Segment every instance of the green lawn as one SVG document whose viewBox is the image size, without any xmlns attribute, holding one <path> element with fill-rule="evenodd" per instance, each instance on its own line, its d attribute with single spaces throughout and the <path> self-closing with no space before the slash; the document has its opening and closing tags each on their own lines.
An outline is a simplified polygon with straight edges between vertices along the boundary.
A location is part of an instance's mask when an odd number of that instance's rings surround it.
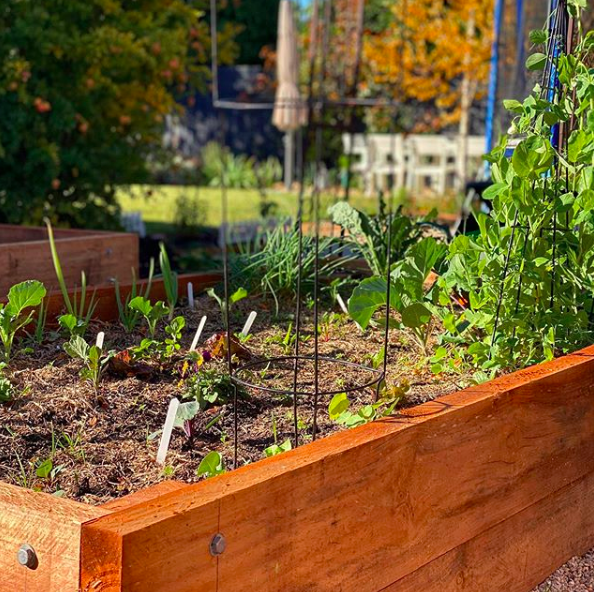
<svg viewBox="0 0 594 592">
<path fill-rule="evenodd" d="M 174 223 L 180 199 L 185 198 L 192 204 L 196 203 L 200 214 L 200 224 L 204 226 L 219 226 L 221 222 L 221 192 L 219 188 L 156 185 L 146 186 L 138 185 L 119 189 L 118 200 L 124 212 L 140 211 L 147 226 L 148 232 L 176 232 Z M 229 189 L 228 193 L 229 211 L 229 220 L 233 222 L 253 220 L 260 218 L 260 206 L 262 198 L 258 190 L 238 189 Z M 295 218 L 297 209 L 297 194 L 270 189 L 267 193 L 267 199 L 274 202 L 279 206 L 277 215 Z M 372 213 L 377 210 L 377 199 L 356 194 L 351 197 L 352 205 L 362 210 Z M 339 196 L 327 194 L 321 197 L 321 216 L 325 217 L 326 208 L 336 201 Z M 309 204 L 306 202 L 306 214 L 309 210 Z M 305 197 L 309 203 L 309 194 Z"/>
</svg>

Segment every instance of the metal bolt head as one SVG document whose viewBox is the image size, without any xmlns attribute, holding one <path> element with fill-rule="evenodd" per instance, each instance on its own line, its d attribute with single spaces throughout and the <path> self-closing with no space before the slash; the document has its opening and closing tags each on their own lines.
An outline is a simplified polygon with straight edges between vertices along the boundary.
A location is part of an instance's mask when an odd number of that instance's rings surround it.
<svg viewBox="0 0 594 592">
<path fill-rule="evenodd" d="M 19 564 L 29 569 L 34 570 L 38 567 L 38 559 L 35 551 L 31 545 L 27 544 L 22 544 L 17 553 L 17 559 Z"/>
<path fill-rule="evenodd" d="M 226 540 L 223 534 L 218 533 L 213 536 L 210 545 L 210 551 L 211 555 L 216 556 L 220 555 L 225 551 L 226 547 Z"/>
</svg>

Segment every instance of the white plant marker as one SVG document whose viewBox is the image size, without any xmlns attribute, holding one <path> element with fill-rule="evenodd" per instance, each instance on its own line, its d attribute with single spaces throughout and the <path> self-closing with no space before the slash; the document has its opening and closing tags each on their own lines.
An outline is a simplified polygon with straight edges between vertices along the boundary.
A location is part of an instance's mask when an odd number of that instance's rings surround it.
<svg viewBox="0 0 594 592">
<path fill-rule="evenodd" d="M 241 334 L 246 338 L 258 314 L 254 311 L 252 311 L 249 315 L 243 328 L 241 332 Z"/>
<path fill-rule="evenodd" d="M 194 297 L 193 286 L 192 282 L 188 282 L 187 287 L 188 303 L 188 307 L 189 305 L 190 309 L 194 309 Z"/>
<path fill-rule="evenodd" d="M 96 347 L 98 347 L 101 351 L 103 348 L 105 335 L 106 334 L 102 331 L 97 334 L 96 343 Z"/>
<path fill-rule="evenodd" d="M 190 348 L 190 351 L 194 351 L 196 348 L 201 335 L 205 325 L 207 318 L 207 316 L 203 316 L 201 320 L 197 329 Z"/>
<path fill-rule="evenodd" d="M 344 313 L 348 315 L 348 309 L 343 299 L 339 293 L 336 294 L 336 299 L 340 307 Z"/>
<path fill-rule="evenodd" d="M 164 426 L 156 459 L 157 464 L 164 466 L 170 442 L 175 420 L 180 403 L 177 398 L 173 398 L 170 402 Z"/>
</svg>

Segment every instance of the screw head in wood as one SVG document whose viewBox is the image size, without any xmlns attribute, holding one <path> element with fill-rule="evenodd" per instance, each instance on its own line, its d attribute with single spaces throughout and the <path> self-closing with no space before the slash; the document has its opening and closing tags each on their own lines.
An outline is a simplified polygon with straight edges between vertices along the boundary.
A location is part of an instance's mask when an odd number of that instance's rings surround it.
<svg viewBox="0 0 594 592">
<path fill-rule="evenodd" d="M 210 551 L 211 555 L 216 556 L 220 555 L 225 551 L 226 547 L 226 540 L 223 534 L 218 533 L 213 536 L 210 545 Z"/>
<path fill-rule="evenodd" d="M 33 570 L 37 569 L 38 565 L 38 559 L 36 553 L 34 549 L 31 545 L 24 543 L 19 549 L 17 553 L 17 559 L 19 564 L 29 569 Z"/>
</svg>

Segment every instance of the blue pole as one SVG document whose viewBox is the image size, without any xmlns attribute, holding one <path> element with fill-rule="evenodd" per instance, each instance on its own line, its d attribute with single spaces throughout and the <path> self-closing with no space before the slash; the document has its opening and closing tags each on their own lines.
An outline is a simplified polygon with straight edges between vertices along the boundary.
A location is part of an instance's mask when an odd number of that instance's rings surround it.
<svg viewBox="0 0 594 592">
<path fill-rule="evenodd" d="M 491 152 L 493 145 L 494 123 L 495 110 L 497 98 L 499 55 L 500 38 L 502 21 L 504 4 L 504 0 L 495 0 L 493 32 L 493 41 L 491 50 L 490 69 L 486 123 L 486 153 Z"/>
</svg>

